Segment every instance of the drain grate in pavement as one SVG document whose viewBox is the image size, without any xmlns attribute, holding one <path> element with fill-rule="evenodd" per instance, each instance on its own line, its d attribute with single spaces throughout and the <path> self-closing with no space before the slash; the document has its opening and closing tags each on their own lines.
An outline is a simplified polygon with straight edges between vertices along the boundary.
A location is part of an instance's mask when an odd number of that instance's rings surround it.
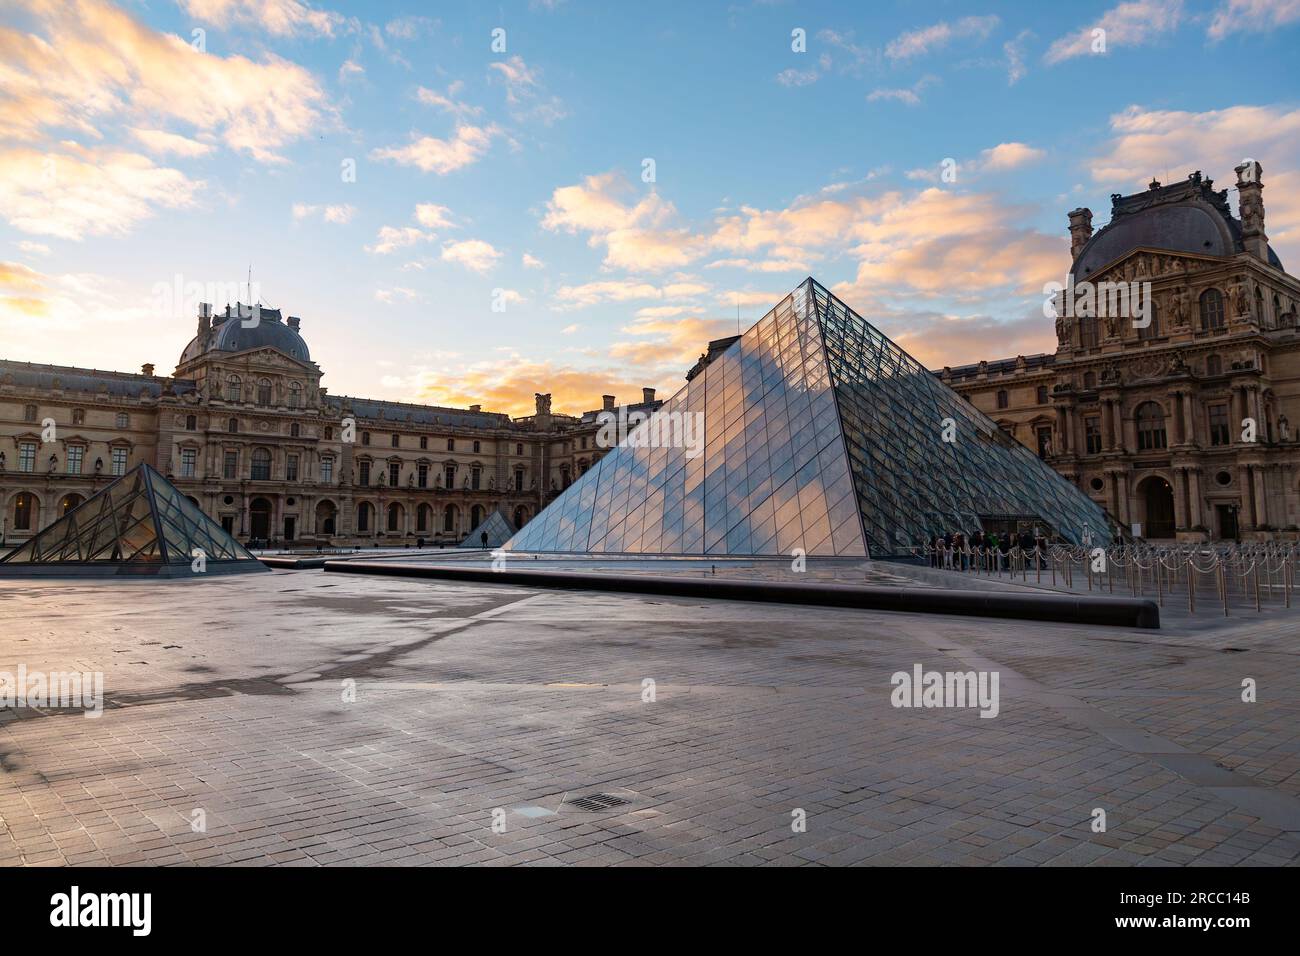
<svg viewBox="0 0 1300 956">
<path fill-rule="evenodd" d="M 630 804 L 628 800 L 609 794 L 597 793 L 569 801 L 569 805 L 591 812 L 599 811 Z"/>
</svg>

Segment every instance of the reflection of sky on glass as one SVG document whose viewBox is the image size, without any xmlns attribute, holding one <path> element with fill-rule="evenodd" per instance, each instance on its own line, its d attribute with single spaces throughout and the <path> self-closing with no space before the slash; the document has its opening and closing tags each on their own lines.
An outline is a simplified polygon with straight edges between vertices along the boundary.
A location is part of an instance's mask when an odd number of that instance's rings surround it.
<svg viewBox="0 0 1300 956">
<path fill-rule="evenodd" d="M 863 528 L 872 554 L 904 553 L 931 533 L 978 527 L 976 515 L 1040 516 L 1069 538 L 1087 523 L 1098 537 L 1104 523 L 1100 509 L 1021 446 L 1004 447 L 997 427 L 811 279 L 795 290 L 663 406 L 661 413 L 704 413 L 705 453 L 690 459 L 683 448 L 625 446 L 612 450 L 506 545 L 520 551 L 788 555 L 797 547 L 813 555 L 863 555 Z M 941 421 L 949 416 L 957 421 L 957 443 L 942 442 Z"/>
</svg>

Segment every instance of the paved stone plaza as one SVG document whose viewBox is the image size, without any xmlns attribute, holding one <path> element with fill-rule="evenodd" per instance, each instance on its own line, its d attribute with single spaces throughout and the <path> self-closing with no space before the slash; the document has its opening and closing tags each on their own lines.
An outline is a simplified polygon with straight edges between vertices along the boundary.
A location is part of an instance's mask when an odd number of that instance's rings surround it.
<svg viewBox="0 0 1300 956">
<path fill-rule="evenodd" d="M 189 582 L 0 582 L 0 670 L 103 671 L 106 709 L 98 720 L 69 712 L 0 711 L 0 864 L 736 864 L 1282 865 L 1300 859 L 1300 616 L 1247 614 L 1185 626 L 1174 617 L 1159 631 L 582 593 L 298 571 Z M 976 709 L 894 709 L 889 676 L 917 664 L 928 670 L 998 670 L 1001 712 L 983 720 Z M 619 796 L 626 804 L 592 812 L 572 802 L 597 793 Z M 1239 699 L 1245 677 L 1258 680 L 1258 703 Z M 1106 810 L 1107 832 L 1091 832 L 1093 808 Z M 806 832 L 792 831 L 792 812 L 806 811 Z M 645 679 L 654 680 L 655 701 L 642 701 Z M 197 809 L 207 817 L 204 833 L 191 826 Z"/>
</svg>

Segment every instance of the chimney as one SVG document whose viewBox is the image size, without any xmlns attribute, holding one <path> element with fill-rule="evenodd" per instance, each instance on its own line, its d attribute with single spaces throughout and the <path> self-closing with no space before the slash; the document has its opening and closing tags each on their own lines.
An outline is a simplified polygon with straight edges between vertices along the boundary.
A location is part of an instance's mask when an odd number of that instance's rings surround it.
<svg viewBox="0 0 1300 956">
<path fill-rule="evenodd" d="M 481 404 L 475 404 L 469 406 L 469 410 L 476 413 L 481 411 Z"/>
<path fill-rule="evenodd" d="M 210 303 L 200 303 L 198 315 L 198 336 L 201 338 L 207 334 L 211 327 L 211 322 L 212 308 Z"/>
<path fill-rule="evenodd" d="M 609 411 L 615 408 L 615 395 L 602 395 L 602 410 Z"/>
<path fill-rule="evenodd" d="M 655 388 L 643 387 L 642 391 L 643 393 L 643 403 L 646 404 L 653 403 L 655 399 Z"/>
<path fill-rule="evenodd" d="M 1092 220 L 1092 213 L 1090 209 L 1083 207 L 1079 207 L 1069 213 L 1069 229 L 1071 237 L 1071 250 L 1072 260 L 1077 259 L 1084 246 L 1093 235 Z"/>
<path fill-rule="evenodd" d="M 142 366 L 142 373 L 146 376 L 152 377 L 154 375 L 155 365 L 151 363 L 144 363 Z"/>
<path fill-rule="evenodd" d="M 296 331 L 300 329 L 300 324 L 301 320 L 300 317 L 294 316 L 288 316 L 287 321 L 288 327 Z"/>
<path fill-rule="evenodd" d="M 1263 261 L 1268 261 L 1268 241 L 1265 232 L 1265 211 L 1262 199 L 1262 166 L 1256 161 L 1248 159 L 1235 168 L 1239 198 L 1239 217 L 1241 221 L 1243 245 L 1247 253 Z"/>
</svg>

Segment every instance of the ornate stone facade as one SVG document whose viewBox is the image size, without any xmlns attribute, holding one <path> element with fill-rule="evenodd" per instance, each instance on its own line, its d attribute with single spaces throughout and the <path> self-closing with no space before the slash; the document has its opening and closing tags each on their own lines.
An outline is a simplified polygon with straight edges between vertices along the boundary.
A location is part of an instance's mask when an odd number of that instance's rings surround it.
<svg viewBox="0 0 1300 956">
<path fill-rule="evenodd" d="M 1240 219 L 1231 216 L 1226 194 L 1196 172 L 1185 181 L 1128 196 L 1113 195 L 1111 223 L 1094 235 L 1089 209 L 1069 213 L 1073 264 L 1066 288 L 1088 286 L 1095 294 L 1093 308 L 1065 309 L 1065 292 L 1056 299 L 1057 352 L 944 369 L 941 378 L 1088 493 L 1121 525 L 1147 538 L 1188 540 L 1293 538 L 1300 519 L 1300 446 L 1293 423 L 1300 419 L 1300 281 L 1286 272 L 1265 237 L 1262 169 L 1253 161 L 1236 168 Z M 1113 300 L 1123 290 L 1135 291 L 1153 306 L 1146 316 Z"/>
<path fill-rule="evenodd" d="M 578 417 L 551 413 L 549 394 L 537 394 L 536 415 L 513 419 L 506 414 L 329 395 L 294 316 L 283 318 L 278 310 L 235 307 L 215 316 L 203 306 L 196 336 L 186 348 L 172 376 L 156 376 L 152 364 L 136 374 L 0 361 L 0 539 L 9 546 L 26 539 L 137 463 L 147 462 L 165 474 L 209 515 L 243 541 L 254 539 L 300 544 L 407 544 L 418 540 L 455 544 L 495 510 L 518 528 L 607 451 L 596 446 L 598 409 Z M 631 408 L 649 412 L 660 404 L 648 388 Z M 615 409 L 614 396 L 604 396 L 604 409 Z"/>
</svg>

